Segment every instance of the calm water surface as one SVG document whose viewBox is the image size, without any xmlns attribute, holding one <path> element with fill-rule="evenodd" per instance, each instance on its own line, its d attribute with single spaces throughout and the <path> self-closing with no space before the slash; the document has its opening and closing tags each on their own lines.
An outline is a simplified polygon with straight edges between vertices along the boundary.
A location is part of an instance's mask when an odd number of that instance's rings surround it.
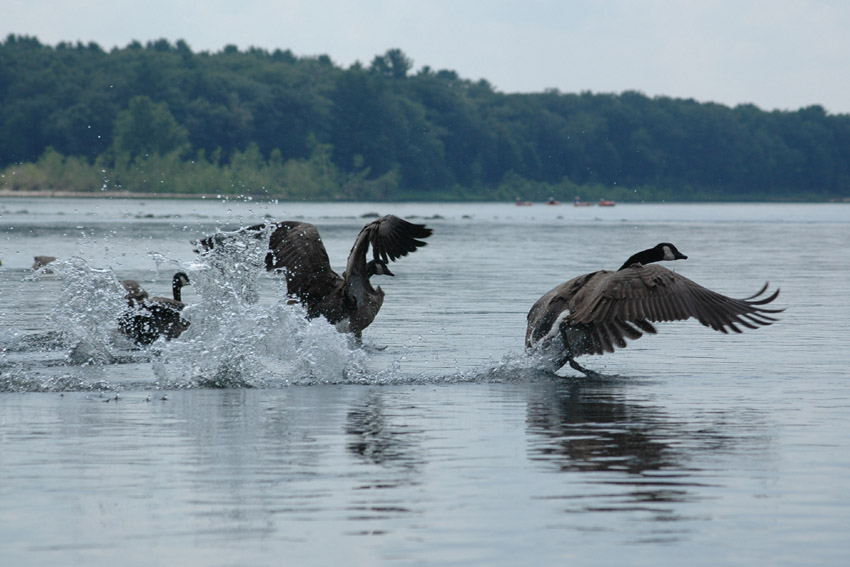
<svg viewBox="0 0 850 567">
<path fill-rule="evenodd" d="M 845 565 L 850 549 L 850 416 L 847 267 L 850 263 L 850 205 L 619 205 L 611 209 L 484 204 L 281 204 L 237 201 L 73 200 L 0 199 L 0 550 L 3 565 L 520 565 Z M 582 358 L 582 363 L 609 376 L 595 381 L 565 370 L 557 377 L 538 370 L 522 351 L 526 311 L 541 294 L 570 277 L 600 268 L 616 269 L 629 254 L 662 241 L 672 241 L 690 258 L 669 267 L 720 292 L 744 298 L 768 281 L 782 290 L 778 303 L 788 308 L 777 325 L 735 336 L 717 334 L 692 321 L 667 325 L 612 356 Z M 319 226 L 333 265 L 341 272 L 354 237 L 371 214 L 392 212 L 435 228 L 428 246 L 392 265 L 397 277 L 380 279 L 387 296 L 382 311 L 357 346 L 320 321 L 307 323 L 282 297 L 281 281 L 251 269 L 251 252 L 238 259 L 197 258 L 190 240 L 267 218 L 308 220 Z M 195 284 L 184 293 L 192 328 L 178 341 L 135 350 L 114 331 L 117 279 L 134 278 L 154 294 L 167 294 L 173 272 L 186 270 Z M 52 274 L 31 271 L 33 255 L 59 256 Z"/>
</svg>

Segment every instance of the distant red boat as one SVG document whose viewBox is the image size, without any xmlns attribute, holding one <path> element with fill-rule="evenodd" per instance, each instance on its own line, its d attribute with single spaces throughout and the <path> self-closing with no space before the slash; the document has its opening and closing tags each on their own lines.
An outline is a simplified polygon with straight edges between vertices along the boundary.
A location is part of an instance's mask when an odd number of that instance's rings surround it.
<svg viewBox="0 0 850 567">
<path fill-rule="evenodd" d="M 547 201 L 546 205 L 560 205 L 561 203 L 562 202 L 558 201 L 552 197 L 550 197 Z"/>
<path fill-rule="evenodd" d="M 599 203 L 597 204 L 600 206 L 606 206 L 610 207 L 616 205 L 615 201 L 600 199 Z"/>
<path fill-rule="evenodd" d="M 519 206 L 531 206 L 533 202 L 529 201 L 523 201 L 518 198 L 516 200 L 516 205 Z"/>
<path fill-rule="evenodd" d="M 574 206 L 579 207 L 587 206 L 591 206 L 593 204 L 592 203 L 585 201 L 581 201 L 579 196 L 574 197 Z"/>
</svg>

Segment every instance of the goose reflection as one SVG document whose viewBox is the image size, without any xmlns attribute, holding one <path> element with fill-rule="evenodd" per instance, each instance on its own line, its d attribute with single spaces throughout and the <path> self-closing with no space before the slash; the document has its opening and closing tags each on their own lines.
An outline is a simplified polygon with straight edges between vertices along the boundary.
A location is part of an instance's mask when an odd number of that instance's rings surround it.
<svg viewBox="0 0 850 567">
<path fill-rule="evenodd" d="M 528 426 L 533 439 L 532 458 L 553 461 L 564 471 L 622 471 L 633 475 L 677 466 L 677 456 L 657 430 L 663 426 L 663 417 L 658 410 L 621 401 L 622 394 L 615 389 L 602 386 L 590 386 L 577 382 L 571 382 L 566 385 L 550 385 L 540 397 L 530 401 L 528 411 Z"/>
<path fill-rule="evenodd" d="M 420 446 L 422 431 L 410 427 L 393 418 L 392 410 L 385 407 L 384 394 L 377 392 L 370 392 L 357 404 L 352 406 L 348 411 L 345 430 L 348 437 L 347 449 L 350 453 L 367 462 L 397 469 L 414 470 L 422 463 Z"/>
<path fill-rule="evenodd" d="M 397 489 L 417 485 L 421 462 L 423 431 L 408 427 L 399 420 L 394 419 L 398 408 L 386 408 L 384 394 L 372 391 L 349 409 L 346 419 L 345 433 L 348 437 L 347 451 L 365 464 L 370 465 L 360 477 L 357 487 L 358 495 L 348 508 L 351 520 L 355 521 L 359 529 L 349 533 L 359 535 L 381 533 L 372 527 L 372 522 L 399 519 L 417 511 L 418 506 Z"/>
<path fill-rule="evenodd" d="M 705 462 L 704 457 L 745 451 L 752 457 L 752 447 L 739 447 L 733 436 L 725 435 L 711 424 L 701 423 L 698 417 L 685 421 L 677 421 L 664 410 L 648 404 L 628 401 L 629 392 L 621 382 L 588 383 L 584 380 L 544 385 L 533 392 L 527 407 L 527 427 L 530 446 L 528 459 L 567 474 L 578 474 L 576 483 L 566 485 L 567 492 L 546 497 L 565 500 L 567 512 L 583 514 L 603 512 L 634 512 L 646 519 L 663 521 L 684 520 L 682 504 L 706 498 L 708 478 L 718 478 L 700 469 L 698 462 Z"/>
</svg>

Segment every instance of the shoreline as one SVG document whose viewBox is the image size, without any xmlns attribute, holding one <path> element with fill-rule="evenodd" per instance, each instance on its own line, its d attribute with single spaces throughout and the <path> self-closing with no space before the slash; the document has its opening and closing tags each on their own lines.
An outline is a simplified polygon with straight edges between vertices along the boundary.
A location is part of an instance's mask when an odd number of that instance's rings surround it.
<svg viewBox="0 0 850 567">
<path fill-rule="evenodd" d="M 219 199 L 244 199 L 289 202 L 290 199 L 265 195 L 240 194 L 194 193 L 190 194 L 176 193 L 146 193 L 127 191 L 117 191 L 113 190 L 94 192 L 58 190 L 16 190 L 0 189 L 0 198 L 105 198 L 128 199 L 171 199 L 194 200 Z M 843 204 L 850 203 L 850 197 L 844 197 L 821 200 L 809 200 L 805 199 L 795 200 L 735 200 L 655 201 L 618 201 L 618 204 L 652 204 L 675 203 L 801 203 Z M 465 199 L 449 200 L 402 200 L 382 200 L 374 202 L 509 202 L 498 200 L 469 200 Z M 344 202 L 330 199 L 310 202 Z M 356 199 L 349 202 L 364 202 Z"/>
<path fill-rule="evenodd" d="M 127 191 L 107 191 L 93 192 L 58 190 L 41 190 L 37 191 L 25 190 L 0 190 L 0 198 L 8 197 L 35 198 L 96 198 L 159 199 L 218 199 L 226 195 L 201 193 L 197 194 L 157 193 L 143 193 Z M 231 195 L 235 197 L 242 198 L 247 197 L 260 199 L 268 196 L 244 195 Z"/>
</svg>

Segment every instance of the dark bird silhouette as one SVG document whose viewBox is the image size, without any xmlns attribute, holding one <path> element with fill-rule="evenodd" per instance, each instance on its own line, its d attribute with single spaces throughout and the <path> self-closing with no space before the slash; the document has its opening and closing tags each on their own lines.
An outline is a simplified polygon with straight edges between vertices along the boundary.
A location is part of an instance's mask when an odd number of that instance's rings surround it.
<svg viewBox="0 0 850 567">
<path fill-rule="evenodd" d="M 602 354 L 627 346 L 626 339 L 635 340 L 645 333 L 656 334 L 656 329 L 651 323 L 695 318 L 703 325 L 724 333 L 730 330 L 740 334 L 742 327 L 753 329 L 778 321 L 771 315 L 785 310 L 762 307 L 778 298 L 779 290 L 764 298 L 768 283 L 757 293 L 745 299 L 734 299 L 715 292 L 654 262 L 687 259 L 672 243 L 661 243 L 656 246 L 633 255 L 616 271 L 601 270 L 576 277 L 554 288 L 540 298 L 529 311 L 526 338 L 526 349 L 541 352 L 559 367 L 567 363 L 573 368 L 587 375 L 597 375 L 575 362 L 575 357 L 586 354 Z"/>
<path fill-rule="evenodd" d="M 264 260 L 267 271 L 283 272 L 287 282 L 288 294 L 303 304 L 309 318 L 324 317 L 341 332 L 349 332 L 360 338 L 363 330 L 371 324 L 382 306 L 385 294 L 381 287 L 374 288 L 369 279 L 375 275 L 394 276 L 387 264 L 428 244 L 420 239 L 429 237 L 433 231 L 421 224 L 414 224 L 393 215 L 387 215 L 364 226 L 358 235 L 349 254 L 345 270 L 341 276 L 331 268 L 330 261 L 317 228 L 310 223 L 295 221 L 274 222 L 270 227 L 269 250 Z M 210 250 L 223 238 L 227 238 L 225 232 L 199 241 L 201 249 Z M 267 232 L 267 225 L 261 224 L 242 229 L 236 233 L 254 233 L 258 238 Z M 373 259 L 367 261 L 367 252 L 371 246 Z"/>
<path fill-rule="evenodd" d="M 181 313 L 184 307 L 181 294 L 182 286 L 191 285 L 188 276 L 183 272 L 178 272 L 172 278 L 172 297 L 149 297 L 148 293 L 134 280 L 124 280 L 120 281 L 126 292 L 125 298 L 128 304 L 128 308 L 121 316 L 119 320 L 119 330 L 139 345 L 150 345 L 163 335 L 167 341 L 177 338 L 189 327 L 190 323 L 182 317 Z"/>
</svg>

